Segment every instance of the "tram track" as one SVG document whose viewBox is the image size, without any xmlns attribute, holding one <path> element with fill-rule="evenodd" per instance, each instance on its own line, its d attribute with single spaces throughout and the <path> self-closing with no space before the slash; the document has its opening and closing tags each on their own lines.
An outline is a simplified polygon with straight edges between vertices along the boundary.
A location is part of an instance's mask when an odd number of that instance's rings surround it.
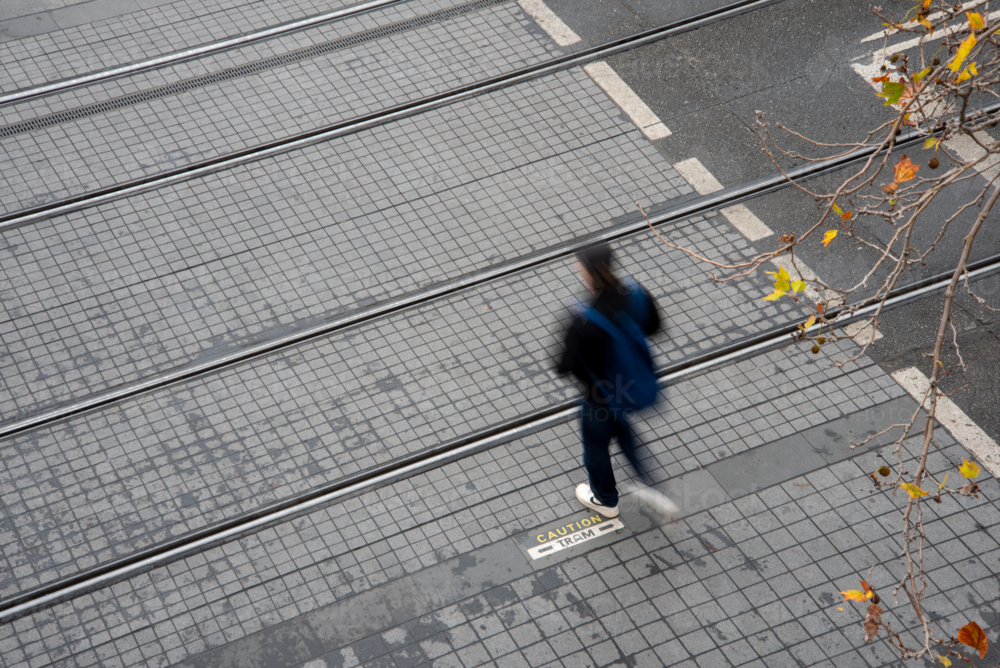
<svg viewBox="0 0 1000 668">
<path fill-rule="evenodd" d="M 582 244 L 598 239 L 615 240 L 631 235 L 645 228 L 645 222 L 637 221 L 583 239 L 565 243 L 505 264 L 443 282 L 433 287 L 357 310 L 315 326 L 239 349 L 233 353 L 161 373 L 5 424 L 0 423 L 0 439 L 12 436 L 216 372 L 320 338 L 422 305 L 437 299 L 508 277 L 569 256 Z M 651 222 L 658 227 L 715 209 L 726 207 L 786 187 L 789 183 L 784 175 L 775 174 L 764 179 L 720 192 L 668 210 L 653 217 Z M 839 158 L 805 165 L 787 172 L 790 179 L 797 181 L 829 172 L 870 157 L 874 150 L 870 147 Z M 692 29 L 691 24 L 702 24 L 712 18 L 719 20 L 720 12 L 728 16 L 772 3 L 778 0 L 756 0 L 737 3 L 720 10 L 672 24 L 669 30 Z M 922 141 L 924 136 L 911 131 L 897 138 L 894 148 L 903 149 Z M 598 51 L 629 48 L 630 37 L 611 46 L 595 47 Z M 990 113 L 1000 110 L 1000 103 L 982 109 L 980 113 Z M 598 57 L 595 51 L 579 57 Z M 651 34 L 642 39 L 654 39 Z"/>
<path fill-rule="evenodd" d="M 344 477 L 270 505 L 186 534 L 0 601 L 0 623 L 9 622 L 36 611 L 96 590 L 274 525 L 291 520 L 332 503 L 341 501 L 573 419 L 578 402 L 565 401 L 382 465 Z M 657 373 L 661 386 L 669 386 L 687 377 L 789 344 L 791 335 L 798 331 L 796 321 L 658 369 Z M 891 309 L 945 289 L 951 282 L 951 272 L 945 272 L 896 289 L 886 299 L 884 308 Z M 1000 273 L 1000 254 L 967 265 L 965 274 L 971 282 Z M 845 323 L 868 317 L 880 306 L 876 303 L 858 309 Z"/>
<path fill-rule="evenodd" d="M 294 64 L 436 24 L 513 2 L 513 0 L 472 0 L 466 3 L 366 30 L 346 36 L 205 74 L 90 104 L 32 118 L 0 127 L 0 139 L 49 128 L 136 105 L 197 90 L 206 86 L 217 85 L 274 69 L 288 67 Z"/>
<path fill-rule="evenodd" d="M 478 272 L 442 282 L 436 286 L 352 312 L 320 324 L 243 348 L 230 354 L 162 373 L 15 421 L 0 425 L 0 439 L 7 438 L 175 385 L 227 369 L 413 308 L 421 306 L 442 298 L 514 276 L 572 255 L 583 245 L 597 241 L 616 241 L 641 232 L 648 227 L 642 219 L 593 234 Z M 666 210 L 649 218 L 653 226 L 659 228 L 694 216 L 730 206 L 788 187 L 793 183 L 829 173 L 869 158 L 874 152 L 874 147 L 841 157 L 804 165 L 786 172 L 787 176 L 779 173 L 743 185 L 718 192 Z M 895 147 L 903 149 L 924 139 L 922 135 L 912 133 L 898 138 Z"/>
<path fill-rule="evenodd" d="M 264 159 L 371 128 L 424 112 L 450 105 L 460 101 L 607 57 L 781 2 L 783 0 L 741 0 L 724 7 L 552 59 L 480 81 L 279 139 L 150 175 L 0 215 L 0 231 L 32 224 L 51 217 L 91 207 Z"/>
</svg>

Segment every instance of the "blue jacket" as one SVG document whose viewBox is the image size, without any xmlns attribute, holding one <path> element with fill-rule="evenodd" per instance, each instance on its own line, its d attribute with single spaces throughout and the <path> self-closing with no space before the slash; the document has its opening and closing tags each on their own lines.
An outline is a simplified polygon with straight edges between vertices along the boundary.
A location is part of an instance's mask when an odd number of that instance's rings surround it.
<svg viewBox="0 0 1000 668">
<path fill-rule="evenodd" d="M 606 359 L 612 344 L 611 337 L 600 327 L 583 319 L 580 315 L 575 314 L 566 332 L 564 349 L 557 362 L 556 370 L 560 375 L 571 374 L 585 386 L 585 396 L 589 397 L 593 396 L 593 386 L 595 382 L 587 369 L 591 370 L 598 381 L 607 380 Z M 629 294 L 623 294 L 614 288 L 604 290 L 590 303 L 598 312 L 613 321 L 615 314 L 627 307 Z M 649 301 L 646 322 L 637 323 L 649 337 L 661 329 L 661 318 L 655 301 L 645 288 L 641 288 Z"/>
</svg>

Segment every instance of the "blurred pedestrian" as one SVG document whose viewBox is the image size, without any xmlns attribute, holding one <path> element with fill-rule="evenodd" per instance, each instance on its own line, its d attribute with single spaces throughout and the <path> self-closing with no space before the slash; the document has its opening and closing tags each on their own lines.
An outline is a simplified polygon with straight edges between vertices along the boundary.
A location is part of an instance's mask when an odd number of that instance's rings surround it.
<svg viewBox="0 0 1000 668">
<path fill-rule="evenodd" d="M 593 297 L 589 304 L 578 304 L 565 338 L 565 349 L 556 367 L 560 375 L 571 374 L 584 385 L 584 396 L 580 412 L 584 464 L 589 481 L 576 487 L 576 496 L 583 505 L 609 518 L 617 517 L 619 497 L 609 451 L 610 442 L 613 436 L 640 480 L 649 479 L 637 454 L 636 440 L 628 420 L 630 414 L 656 402 L 657 382 L 646 338 L 660 330 L 661 322 L 656 303 L 648 292 L 630 277 L 618 277 L 612 270 L 612 251 L 607 243 L 598 243 L 579 251 L 576 256 L 581 278 Z M 654 503 L 661 514 L 674 515 L 678 509 L 670 500 L 641 483 L 644 498 Z"/>
</svg>

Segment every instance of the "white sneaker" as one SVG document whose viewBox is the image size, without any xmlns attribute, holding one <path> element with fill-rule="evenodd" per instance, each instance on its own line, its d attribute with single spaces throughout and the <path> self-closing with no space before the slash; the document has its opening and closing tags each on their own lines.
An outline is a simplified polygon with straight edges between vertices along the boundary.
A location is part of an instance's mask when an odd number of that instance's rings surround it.
<svg viewBox="0 0 1000 668">
<path fill-rule="evenodd" d="M 620 486 L 629 494 L 634 494 L 638 504 L 651 510 L 665 521 L 673 520 L 681 514 L 681 510 L 670 498 L 653 488 L 641 482 L 635 481 L 627 481 Z"/>
<path fill-rule="evenodd" d="M 588 483 L 582 483 L 576 487 L 576 496 L 583 505 L 595 511 L 608 518 L 616 518 L 619 514 L 618 506 L 610 507 L 600 504 L 594 496 Z"/>
</svg>

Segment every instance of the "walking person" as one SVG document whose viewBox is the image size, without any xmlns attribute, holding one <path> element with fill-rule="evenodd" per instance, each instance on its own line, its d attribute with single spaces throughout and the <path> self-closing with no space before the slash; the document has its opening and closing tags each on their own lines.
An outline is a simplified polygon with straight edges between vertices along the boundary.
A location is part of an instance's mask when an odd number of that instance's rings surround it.
<svg viewBox="0 0 1000 668">
<path fill-rule="evenodd" d="M 579 251 L 576 256 L 581 278 L 593 297 L 589 305 L 580 304 L 566 333 L 564 351 L 556 366 L 559 375 L 572 374 L 584 385 L 584 396 L 581 408 L 581 431 L 583 446 L 583 461 L 589 481 L 576 487 L 576 496 L 583 505 L 609 518 L 617 517 L 619 496 L 612 465 L 609 447 L 613 436 L 640 480 L 649 479 L 637 454 L 637 444 L 628 419 L 630 412 L 654 404 L 658 386 L 645 338 L 659 331 L 661 322 L 655 301 L 648 292 L 630 278 L 617 276 L 612 270 L 612 251 L 607 243 L 599 243 Z M 668 498 L 641 483 L 641 497 L 663 515 L 674 516 L 679 510 Z"/>
</svg>

